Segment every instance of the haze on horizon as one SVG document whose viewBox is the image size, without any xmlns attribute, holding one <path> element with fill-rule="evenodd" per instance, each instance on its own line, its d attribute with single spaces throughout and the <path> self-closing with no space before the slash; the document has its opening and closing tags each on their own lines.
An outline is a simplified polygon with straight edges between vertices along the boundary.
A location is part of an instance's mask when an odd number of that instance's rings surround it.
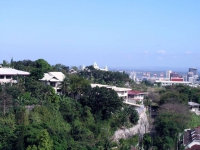
<svg viewBox="0 0 200 150">
<path fill-rule="evenodd" d="M 140 68 L 141 67 L 151 67 L 155 66 L 160 67 L 166 66 L 178 68 L 199 67 L 200 47 L 199 43 L 200 39 L 200 1 L 196 0 L 191 1 L 185 0 L 176 0 L 160 1 L 156 0 L 148 1 L 131 0 L 123 1 L 117 0 L 105 1 L 94 1 L 90 0 L 84 1 L 79 0 L 67 1 L 62 0 L 58 1 L 38 1 L 40 0 L 30 1 L 21 0 L 19 1 L 0 1 L 0 61 L 5 60 L 9 60 L 13 57 L 16 60 L 30 59 L 34 60 L 42 58 L 53 64 L 60 63 L 71 66 L 87 65 L 91 65 L 96 61 L 100 67 L 106 66 L 111 67 Z"/>
</svg>

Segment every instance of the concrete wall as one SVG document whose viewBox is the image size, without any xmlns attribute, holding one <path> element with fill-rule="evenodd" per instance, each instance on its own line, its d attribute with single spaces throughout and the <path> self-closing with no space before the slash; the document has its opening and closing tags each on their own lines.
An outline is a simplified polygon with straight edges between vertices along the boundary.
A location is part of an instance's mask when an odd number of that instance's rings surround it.
<svg viewBox="0 0 200 150">
<path fill-rule="evenodd" d="M 122 138 L 125 139 L 132 137 L 132 136 L 138 134 L 138 132 L 140 136 L 144 136 L 142 135 L 146 133 L 144 132 L 148 133 L 149 131 L 149 123 L 146 113 L 145 109 L 143 113 L 140 114 L 140 118 L 137 125 L 134 126 L 130 128 L 126 129 L 127 128 L 123 129 L 120 129 L 115 132 L 113 137 L 114 141 L 117 141 Z"/>
</svg>

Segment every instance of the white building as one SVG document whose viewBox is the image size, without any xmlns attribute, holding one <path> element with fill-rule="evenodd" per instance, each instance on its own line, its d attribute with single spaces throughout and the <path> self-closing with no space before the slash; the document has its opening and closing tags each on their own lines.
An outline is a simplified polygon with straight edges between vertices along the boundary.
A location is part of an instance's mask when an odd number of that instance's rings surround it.
<svg viewBox="0 0 200 150">
<path fill-rule="evenodd" d="M 108 71 L 108 67 L 106 66 L 105 68 L 101 68 L 97 65 L 96 61 L 93 65 L 93 66 L 96 70 L 107 71 Z"/>
<path fill-rule="evenodd" d="M 65 75 L 61 72 L 48 72 L 50 73 L 45 73 L 43 78 L 39 80 L 45 83 L 47 85 L 48 85 L 52 86 L 57 94 L 61 94 L 61 86 L 60 86 L 63 81 L 65 77 Z"/>
<path fill-rule="evenodd" d="M 190 82 L 180 81 L 167 81 L 157 80 L 154 82 L 162 84 L 160 85 L 162 86 L 169 86 L 181 84 L 187 85 L 192 84 Z"/>
<path fill-rule="evenodd" d="M 85 69 L 85 65 L 83 65 L 79 67 L 79 70 L 83 71 Z"/>
<path fill-rule="evenodd" d="M 17 80 L 14 79 L 15 75 L 16 77 L 20 75 L 21 76 L 27 76 L 31 74 L 28 72 L 23 71 L 14 69 L 12 68 L 2 68 L 1 66 L 0 71 L 0 81 L 1 85 L 3 83 L 17 83 Z"/>
<path fill-rule="evenodd" d="M 133 103 L 138 103 L 143 104 L 144 97 L 148 94 L 147 92 L 135 91 L 131 91 L 133 90 L 129 91 L 128 92 L 128 102 Z"/>
<path fill-rule="evenodd" d="M 96 84 L 91 84 L 91 86 L 92 88 L 97 87 L 105 87 L 109 89 L 109 88 L 114 90 L 115 92 L 116 90 L 116 94 L 117 93 L 119 97 L 121 97 L 125 100 L 129 99 L 128 98 L 128 91 L 129 91 L 133 90 L 129 88 L 124 88 L 113 86 L 108 85 Z"/>
<path fill-rule="evenodd" d="M 167 72 L 166 70 L 166 78 L 170 80 L 170 75 L 172 72 L 172 70 L 168 70 Z"/>
<path fill-rule="evenodd" d="M 129 76 L 129 78 L 135 81 L 136 81 L 136 74 L 137 76 L 136 72 L 131 72 Z"/>
</svg>

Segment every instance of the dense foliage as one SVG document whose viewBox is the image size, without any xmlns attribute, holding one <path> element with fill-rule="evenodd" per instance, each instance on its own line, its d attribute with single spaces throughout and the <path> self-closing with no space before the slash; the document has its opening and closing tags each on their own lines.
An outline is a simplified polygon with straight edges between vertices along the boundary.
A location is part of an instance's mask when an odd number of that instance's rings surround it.
<svg viewBox="0 0 200 150">
<path fill-rule="evenodd" d="M 190 100 L 191 101 L 199 103 L 200 97 L 200 89 L 182 85 L 177 85 L 173 86 L 168 86 L 164 89 L 160 90 L 158 96 L 158 93 L 151 93 L 148 97 L 154 101 L 154 102 L 159 104 L 159 110 L 155 121 L 156 135 L 153 140 L 153 144 L 158 148 L 156 149 L 175 149 L 177 146 L 178 134 L 183 132 L 185 128 L 192 128 L 196 127 L 200 125 L 198 119 L 200 118 L 194 114 L 190 114 L 188 106 L 187 104 Z"/>
<path fill-rule="evenodd" d="M 131 148 L 129 146 L 137 143 L 136 137 L 125 141 L 122 143 L 115 143 L 112 138 L 114 132 L 119 128 L 123 126 L 130 126 L 136 124 L 139 118 L 137 112 L 131 107 L 124 106 L 122 99 L 118 97 L 115 91 L 104 88 L 91 88 L 89 81 L 81 76 L 67 74 L 61 86 L 63 94 L 62 96 L 56 94 L 53 88 L 42 83 L 37 79 L 41 78 L 40 74 L 49 71 L 62 71 L 67 73 L 68 68 L 63 65 L 50 66 L 45 60 L 41 59 L 35 61 L 31 61 L 27 60 L 9 63 L 5 64 L 14 66 L 15 68 L 31 72 L 31 76 L 27 77 L 17 76 L 18 84 L 5 84 L 0 87 L 0 149 L 5 150 L 51 150 L 55 149 L 60 150 L 84 150 L 88 149 L 92 150 L 109 149 L 116 146 Z M 134 140 L 134 144 L 130 142 Z"/>
<path fill-rule="evenodd" d="M 85 68 L 85 70 L 79 72 L 79 75 L 85 78 L 86 79 L 87 79 L 94 83 L 105 84 L 119 86 L 124 86 L 125 83 L 129 81 L 129 77 L 128 74 L 127 74 L 123 72 L 122 73 L 120 72 L 116 72 L 106 71 L 96 70 L 93 66 L 89 66 Z"/>
</svg>

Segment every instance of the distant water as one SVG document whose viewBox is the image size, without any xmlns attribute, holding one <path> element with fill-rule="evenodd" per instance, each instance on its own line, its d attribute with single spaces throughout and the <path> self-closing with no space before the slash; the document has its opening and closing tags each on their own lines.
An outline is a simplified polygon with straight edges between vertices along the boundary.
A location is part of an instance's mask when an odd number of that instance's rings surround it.
<svg viewBox="0 0 200 150">
<path fill-rule="evenodd" d="M 135 72 L 136 74 L 136 78 L 142 79 L 143 78 L 154 78 L 152 77 L 159 78 L 166 78 L 166 71 L 126 71 L 126 73 L 130 74 L 131 72 Z M 175 72 L 181 76 L 183 76 L 183 77 L 187 75 L 187 72 Z"/>
</svg>

